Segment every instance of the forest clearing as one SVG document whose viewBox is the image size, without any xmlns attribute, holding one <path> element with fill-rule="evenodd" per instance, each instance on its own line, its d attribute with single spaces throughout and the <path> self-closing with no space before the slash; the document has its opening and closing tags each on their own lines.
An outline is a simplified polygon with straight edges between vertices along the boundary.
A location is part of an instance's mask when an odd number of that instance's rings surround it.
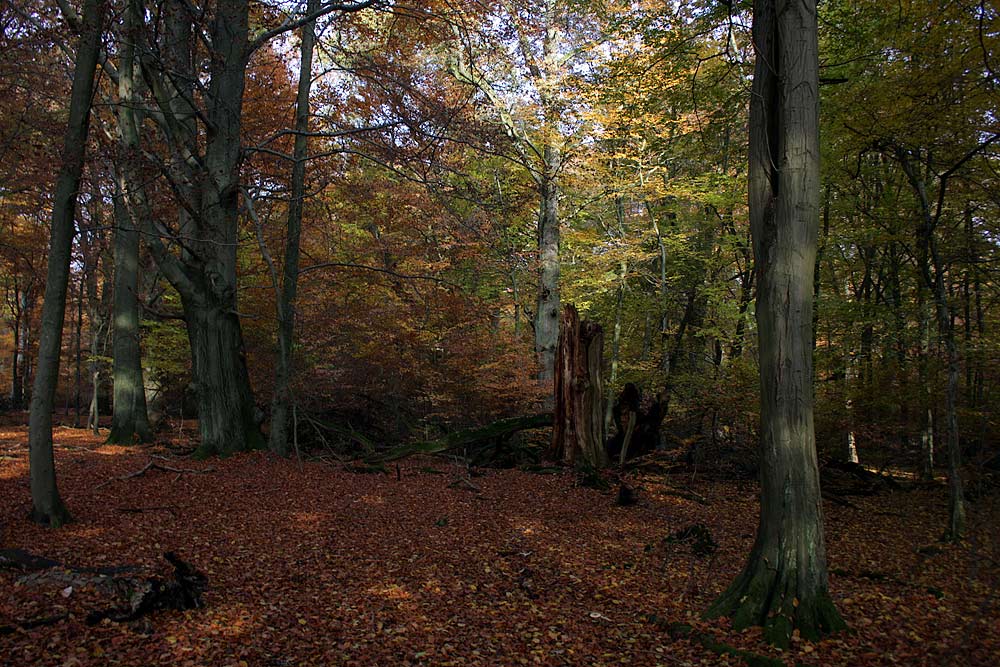
<svg viewBox="0 0 1000 667">
<path fill-rule="evenodd" d="M 951 546 L 939 542 L 944 486 L 850 498 L 851 508 L 828 502 L 825 511 L 832 594 L 852 631 L 817 642 L 795 641 L 786 652 L 767 646 L 758 628 L 735 634 L 725 622 L 701 620 L 701 612 L 738 570 L 753 538 L 757 511 L 755 483 L 718 481 L 683 467 L 668 473 L 633 473 L 641 494 L 638 505 L 617 507 L 614 492 L 581 487 L 570 470 L 546 475 L 519 470 L 479 470 L 473 491 L 452 484 L 468 473 L 445 458 L 408 459 L 384 473 L 358 473 L 319 460 L 297 464 L 259 451 L 204 463 L 176 457 L 176 450 L 159 445 L 140 448 L 110 446 L 82 431 L 58 427 L 55 434 L 60 483 L 78 521 L 57 532 L 27 523 L 25 429 L 6 427 L 2 433 L 0 504 L 8 542 L 74 566 L 140 565 L 162 571 L 162 552 L 173 550 L 202 569 L 208 578 L 204 609 L 159 612 L 138 622 L 87 625 L 83 618 L 101 601 L 85 588 L 64 596 L 61 583 L 12 586 L 19 574 L 1 569 L 0 625 L 67 612 L 71 617 L 52 625 L 0 634 L 0 653 L 10 665 L 571 665 L 744 665 L 744 658 L 720 654 L 679 633 L 687 623 L 692 632 L 761 657 L 751 665 L 993 665 L 1000 649 L 995 495 L 970 509 L 970 542 Z M 696 554 L 691 541 L 667 542 L 671 533 L 702 523 L 719 546 L 716 552 Z M 172 468 L 212 470 L 204 475 L 160 472 L 119 480 L 143 468 L 157 454 Z M 668 493 L 679 486 L 702 496 L 707 505 Z"/>
</svg>

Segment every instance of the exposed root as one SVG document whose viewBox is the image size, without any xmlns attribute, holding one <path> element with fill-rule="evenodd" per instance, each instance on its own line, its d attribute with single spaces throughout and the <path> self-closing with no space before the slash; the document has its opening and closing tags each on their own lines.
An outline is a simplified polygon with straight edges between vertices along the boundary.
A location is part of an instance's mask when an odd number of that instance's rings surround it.
<svg viewBox="0 0 1000 667">
<path fill-rule="evenodd" d="M 812 641 L 847 628 L 825 588 L 808 591 L 797 591 L 795 571 L 780 573 L 768 566 L 761 558 L 756 565 L 749 566 L 713 604 L 706 613 L 707 618 L 729 617 L 736 632 L 754 626 L 762 626 L 765 640 L 769 643 L 783 649 L 789 647 L 793 632 L 797 629 L 802 638 Z"/>
</svg>

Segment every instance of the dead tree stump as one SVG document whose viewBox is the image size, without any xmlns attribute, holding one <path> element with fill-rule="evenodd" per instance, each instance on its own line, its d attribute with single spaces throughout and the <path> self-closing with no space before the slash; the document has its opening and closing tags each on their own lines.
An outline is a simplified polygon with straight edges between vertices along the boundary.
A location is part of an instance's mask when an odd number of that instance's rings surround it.
<svg viewBox="0 0 1000 667">
<path fill-rule="evenodd" d="M 581 322 L 576 308 L 571 304 L 565 306 L 561 320 L 555 370 L 555 401 L 552 443 L 549 452 L 549 458 L 571 464 L 582 463 L 596 468 L 605 467 L 608 463 L 604 445 L 603 392 L 602 374 L 603 352 L 603 331 L 599 324 L 587 321 Z"/>
</svg>

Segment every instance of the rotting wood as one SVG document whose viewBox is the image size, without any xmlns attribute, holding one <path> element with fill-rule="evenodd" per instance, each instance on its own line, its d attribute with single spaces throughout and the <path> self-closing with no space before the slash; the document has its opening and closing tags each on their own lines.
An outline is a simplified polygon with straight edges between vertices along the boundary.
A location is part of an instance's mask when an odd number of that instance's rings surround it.
<svg viewBox="0 0 1000 667">
<path fill-rule="evenodd" d="M 573 304 L 566 304 L 559 327 L 559 343 L 556 356 L 555 390 L 555 409 L 551 444 L 547 455 L 549 459 L 570 464 L 585 464 L 596 469 L 605 467 L 609 460 L 604 444 L 602 361 L 603 351 L 603 331 L 598 323 L 581 320 Z"/>
<path fill-rule="evenodd" d="M 661 444 L 660 428 L 667 411 L 668 404 L 666 393 L 657 394 L 648 406 L 642 407 L 642 393 L 634 383 L 627 383 L 615 403 L 612 412 L 616 431 L 615 435 L 608 439 L 606 447 L 609 457 L 618 460 L 621 467 L 630 459 L 638 459 L 655 451 Z"/>
<path fill-rule="evenodd" d="M 173 568 L 172 576 L 168 578 L 155 574 L 144 573 L 142 569 L 134 566 L 103 567 L 97 568 L 68 566 L 51 559 L 35 555 L 20 549 L 0 549 L 0 567 L 17 570 L 25 573 L 17 580 L 24 585 L 56 586 L 61 589 L 90 587 L 111 599 L 111 607 L 91 611 L 86 618 L 87 624 L 96 624 L 106 619 L 118 622 L 135 620 L 154 611 L 168 609 L 185 610 L 203 607 L 202 595 L 207 588 L 208 580 L 204 574 L 172 552 L 165 553 L 164 558 Z M 57 623 L 69 615 L 57 615 L 22 621 L 0 628 L 0 634 L 8 634 L 17 630 Z"/>
</svg>

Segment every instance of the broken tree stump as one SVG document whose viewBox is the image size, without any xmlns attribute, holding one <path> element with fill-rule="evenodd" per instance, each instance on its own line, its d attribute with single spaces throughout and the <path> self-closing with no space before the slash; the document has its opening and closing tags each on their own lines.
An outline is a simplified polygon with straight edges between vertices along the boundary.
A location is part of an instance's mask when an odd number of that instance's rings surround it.
<svg viewBox="0 0 1000 667">
<path fill-rule="evenodd" d="M 608 440 L 607 447 L 608 456 L 618 460 L 622 467 L 627 459 L 636 458 L 647 454 L 657 449 L 661 442 L 660 428 L 668 409 L 668 395 L 664 392 L 656 395 L 654 400 L 644 408 L 640 389 L 632 383 L 627 383 L 613 407 L 612 413 L 616 429 L 615 435 Z"/>
<path fill-rule="evenodd" d="M 596 468 L 606 467 L 608 460 L 604 445 L 603 392 L 602 372 L 603 354 L 603 331 L 600 325 L 594 322 L 580 320 L 576 307 L 567 303 L 562 314 L 555 372 L 555 408 L 552 441 L 549 451 L 549 458 L 571 464 L 580 463 Z"/>
</svg>

